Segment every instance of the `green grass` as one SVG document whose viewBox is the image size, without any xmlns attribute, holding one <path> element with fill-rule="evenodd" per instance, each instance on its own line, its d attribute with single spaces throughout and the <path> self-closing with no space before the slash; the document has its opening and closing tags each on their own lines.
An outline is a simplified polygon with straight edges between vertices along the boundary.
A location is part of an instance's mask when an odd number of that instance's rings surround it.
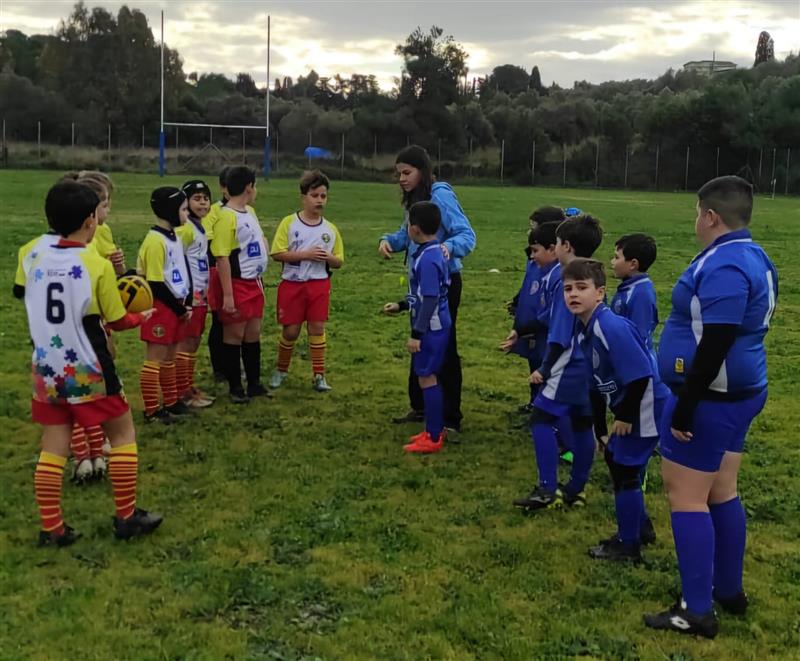
<svg viewBox="0 0 800 661">
<path fill-rule="evenodd" d="M 64 503 L 67 520 L 86 535 L 73 547 L 60 551 L 36 549 L 37 513 L 31 488 L 39 431 L 29 420 L 29 352 L 23 306 L 9 295 L 18 246 L 43 230 L 43 196 L 57 173 L 2 171 L 0 185 L 5 240 L 0 250 L 1 313 L 0 422 L 3 452 L 0 477 L 0 659 L 82 657 L 88 659 L 502 658 L 705 659 L 800 658 L 800 451 L 797 444 L 800 330 L 800 262 L 797 258 L 797 199 L 758 200 L 753 230 L 782 273 L 779 305 L 769 340 L 771 391 L 767 409 L 753 426 L 740 484 L 750 523 L 745 579 L 753 604 L 746 619 L 723 617 L 721 634 L 713 643 L 645 630 L 641 612 L 668 605 L 679 584 L 657 461 L 652 463 L 649 502 L 659 537 L 642 567 L 623 568 L 590 561 L 585 549 L 613 528 L 612 490 L 601 461 L 594 466 L 587 510 L 524 517 L 509 505 L 534 482 L 534 462 L 527 432 L 510 428 L 508 415 L 527 395 L 524 364 L 495 350 L 510 326 L 503 304 L 520 284 L 529 211 L 543 202 L 579 206 L 600 216 L 608 236 L 597 256 L 610 259 L 614 238 L 633 229 L 651 232 L 659 242 L 659 258 L 652 271 L 665 319 L 671 285 L 695 252 L 692 195 L 605 191 L 462 187 L 457 192 L 478 234 L 478 248 L 467 261 L 458 337 L 464 364 L 464 433 L 440 455 L 424 458 L 403 456 L 401 445 L 415 428 L 388 426 L 386 420 L 405 407 L 407 321 L 379 316 L 380 305 L 401 296 L 402 259 L 384 262 L 376 254 L 379 233 L 397 227 L 401 214 L 394 186 L 335 182 L 328 214 L 344 235 L 347 262 L 335 279 L 329 337 L 330 394 L 312 393 L 305 349 L 298 350 L 289 381 L 274 399 L 235 409 L 223 399 L 179 430 L 140 425 L 140 505 L 165 512 L 165 524 L 149 539 L 119 544 L 110 533 L 112 502 L 108 484 L 79 489 L 64 481 Z M 149 222 L 148 193 L 162 181 L 146 175 L 119 175 L 110 222 L 131 263 Z M 297 203 L 293 181 L 262 183 L 256 206 L 268 236 Z M 144 352 L 136 331 L 118 334 L 119 365 L 139 423 L 138 370 Z M 271 370 L 276 348 L 274 309 L 278 269 L 272 264 L 266 277 L 268 305 L 264 334 L 264 372 Z M 208 366 L 203 359 L 199 381 L 209 385 Z"/>
</svg>

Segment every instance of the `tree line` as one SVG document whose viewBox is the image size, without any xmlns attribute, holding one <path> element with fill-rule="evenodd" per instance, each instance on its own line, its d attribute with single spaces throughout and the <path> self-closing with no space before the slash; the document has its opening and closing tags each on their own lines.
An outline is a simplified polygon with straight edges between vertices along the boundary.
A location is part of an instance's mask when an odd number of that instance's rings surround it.
<svg viewBox="0 0 800 661">
<path fill-rule="evenodd" d="M 582 169 L 580 176 L 590 180 L 602 154 L 620 178 L 623 161 L 654 149 L 676 162 L 687 147 L 705 154 L 722 147 L 725 171 L 753 165 L 757 151 L 800 146 L 800 57 L 791 53 L 783 62 L 774 59 L 772 42 L 760 37 L 753 67 L 710 75 L 672 68 L 654 80 L 637 79 L 593 84 L 579 80 L 570 88 L 542 85 L 541 71 L 504 63 L 483 79 L 468 79 L 468 53 L 439 27 L 415 30 L 395 50 L 404 63 L 394 91 L 383 92 L 372 75 L 322 77 L 313 70 L 297 79 L 275 80 L 270 101 L 270 126 L 285 151 L 300 153 L 309 142 L 336 150 L 344 133 L 350 153 L 392 152 L 411 142 L 425 145 L 435 157 L 442 151 L 449 160 L 463 158 L 472 150 L 503 148 L 507 176 L 527 180 L 535 160 L 535 175 L 555 171 L 568 153 L 571 167 Z M 0 36 L 0 117 L 5 118 L 9 137 L 30 141 L 38 119 L 48 135 L 68 144 L 72 122 L 77 123 L 81 144 L 104 144 L 107 124 L 113 125 L 117 141 L 137 145 L 144 129 L 149 138 L 158 132 L 160 48 L 143 12 L 123 6 L 115 15 L 100 7 L 88 9 L 81 1 L 51 35 L 27 35 L 13 29 Z M 165 47 L 165 113 L 172 122 L 264 125 L 265 93 L 246 72 L 232 79 L 218 73 L 186 74 L 178 51 Z M 264 136 L 250 135 L 254 145 Z"/>
</svg>

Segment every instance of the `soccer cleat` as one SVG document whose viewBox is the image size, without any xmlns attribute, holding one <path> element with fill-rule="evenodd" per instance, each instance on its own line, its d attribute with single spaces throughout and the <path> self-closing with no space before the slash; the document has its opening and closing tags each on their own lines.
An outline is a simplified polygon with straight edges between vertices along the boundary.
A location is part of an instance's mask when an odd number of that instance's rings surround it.
<svg viewBox="0 0 800 661">
<path fill-rule="evenodd" d="M 72 477 L 72 481 L 77 484 L 85 484 L 93 478 L 94 474 L 94 469 L 91 460 L 87 458 L 80 461 L 76 466 Z"/>
<path fill-rule="evenodd" d="M 424 422 L 424 411 L 418 411 L 411 408 L 406 414 L 392 418 L 392 423 L 396 424 L 400 424 L 412 422 Z"/>
<path fill-rule="evenodd" d="M 213 396 L 209 395 L 203 391 L 195 387 L 191 387 L 191 395 L 194 397 L 198 397 L 209 401 L 213 403 L 217 399 Z"/>
<path fill-rule="evenodd" d="M 651 519 L 647 518 L 641 525 L 640 530 L 640 543 L 643 545 L 649 545 L 655 543 L 656 539 L 656 533 Z"/>
<path fill-rule="evenodd" d="M 631 546 L 624 544 L 620 539 L 615 536 L 614 539 L 590 548 L 588 551 L 589 556 L 594 559 L 608 560 L 620 562 L 640 562 L 642 558 L 639 544 Z"/>
<path fill-rule="evenodd" d="M 519 414 L 523 414 L 528 415 L 532 413 L 534 409 L 534 405 L 531 401 L 527 403 L 519 406 L 516 411 Z"/>
<path fill-rule="evenodd" d="M 518 508 L 528 511 L 558 507 L 561 505 L 561 501 L 558 499 L 556 491 L 549 491 L 540 486 L 538 486 L 525 497 L 513 500 L 513 505 Z"/>
<path fill-rule="evenodd" d="M 320 392 L 326 392 L 332 390 L 332 387 L 327 383 L 324 374 L 315 374 L 313 378 L 313 383 L 312 387 L 315 391 Z"/>
<path fill-rule="evenodd" d="M 144 422 L 149 423 L 160 422 L 161 424 L 170 425 L 175 424 L 180 422 L 182 419 L 172 414 L 166 408 L 161 408 L 150 414 L 144 414 Z"/>
<path fill-rule="evenodd" d="M 564 504 L 570 507 L 586 507 L 586 497 L 584 491 L 574 494 L 570 493 L 563 485 L 559 485 L 556 494 L 557 498 Z"/>
<path fill-rule="evenodd" d="M 63 533 L 59 534 L 52 532 L 44 531 L 40 531 L 38 545 L 39 547 L 52 546 L 59 548 L 70 546 L 78 540 L 82 535 L 69 526 L 65 524 Z"/>
<path fill-rule="evenodd" d="M 427 431 L 423 432 L 417 439 L 403 447 L 404 451 L 411 453 L 428 454 L 437 453 L 442 449 L 447 433 L 444 429 L 435 442 Z"/>
<path fill-rule="evenodd" d="M 101 480 L 105 478 L 107 473 L 107 463 L 105 457 L 95 457 L 92 461 L 93 464 L 94 476 L 95 479 Z"/>
<path fill-rule="evenodd" d="M 713 608 L 703 615 L 696 615 L 687 610 L 685 601 L 681 600 L 668 610 L 654 614 L 648 614 L 644 616 L 644 622 L 646 626 L 654 629 L 669 630 L 688 635 L 698 635 L 712 639 L 718 634 L 719 623 L 715 612 Z"/>
<path fill-rule="evenodd" d="M 197 395 L 192 395 L 187 399 L 183 401 L 189 407 L 193 409 L 200 409 L 209 407 L 213 404 L 213 400 L 207 399 Z"/>
<path fill-rule="evenodd" d="M 122 519 L 116 516 L 113 517 L 113 524 L 115 536 L 119 539 L 125 540 L 148 534 L 152 532 L 159 527 L 163 520 L 163 516 L 158 513 L 150 513 L 142 509 L 136 508 L 132 516 L 127 519 Z"/>
<path fill-rule="evenodd" d="M 178 400 L 173 404 L 164 408 L 167 412 L 174 416 L 187 416 L 192 415 L 193 411 L 182 401 Z"/>
<path fill-rule="evenodd" d="M 251 398 L 258 397 L 262 397 L 271 398 L 274 396 L 260 383 L 253 386 L 248 386 L 247 391 L 247 396 Z"/>
<path fill-rule="evenodd" d="M 745 616 L 749 603 L 749 599 L 744 591 L 740 591 L 735 596 L 724 598 L 720 597 L 714 594 L 714 599 L 720 607 L 727 613 L 734 615 L 741 616 Z"/>
<path fill-rule="evenodd" d="M 246 394 L 243 388 L 239 387 L 230 390 L 230 394 L 229 394 L 231 402 L 235 404 L 245 404 L 249 403 L 250 399 Z"/>
<path fill-rule="evenodd" d="M 278 370 L 274 370 L 272 374 L 269 381 L 269 387 L 273 389 L 278 389 L 288 377 L 288 372 L 282 372 Z"/>
<path fill-rule="evenodd" d="M 412 444 L 422 439 L 427 434 L 427 430 L 424 430 L 419 433 L 410 437 L 409 438 Z"/>
</svg>

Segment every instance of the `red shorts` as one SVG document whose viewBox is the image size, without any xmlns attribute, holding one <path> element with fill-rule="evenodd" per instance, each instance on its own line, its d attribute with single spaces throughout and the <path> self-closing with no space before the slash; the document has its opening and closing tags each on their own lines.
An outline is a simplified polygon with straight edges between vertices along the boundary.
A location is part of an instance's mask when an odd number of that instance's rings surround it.
<svg viewBox="0 0 800 661">
<path fill-rule="evenodd" d="M 184 325 L 182 338 L 198 338 L 202 337 L 205 327 L 207 311 L 208 309 L 206 305 L 195 305 L 192 309 L 191 319 Z"/>
<path fill-rule="evenodd" d="M 217 312 L 222 325 L 246 322 L 251 319 L 262 318 L 265 305 L 263 287 L 260 278 L 249 280 L 237 278 L 232 278 L 233 297 L 236 310 L 236 314 L 230 314 L 223 312 L 221 304 Z"/>
<path fill-rule="evenodd" d="M 140 337 L 142 341 L 158 344 L 167 345 L 176 344 L 184 335 L 186 324 L 170 309 L 161 301 L 155 299 L 153 307 L 157 310 L 152 317 L 140 327 Z"/>
<path fill-rule="evenodd" d="M 279 325 L 291 325 L 300 324 L 306 321 L 316 322 L 327 321 L 329 313 L 329 308 L 331 284 L 330 279 L 326 279 L 297 282 L 282 280 L 278 288 L 277 301 L 277 317 Z"/>
<path fill-rule="evenodd" d="M 211 266 L 209 272 L 209 280 L 207 292 L 208 308 L 213 311 L 218 311 L 222 305 L 222 293 L 221 286 L 217 269 L 215 266 Z"/>
<path fill-rule="evenodd" d="M 81 404 L 57 404 L 41 402 L 37 400 L 32 400 L 32 417 L 33 421 L 43 425 L 69 425 L 76 423 L 83 427 L 96 426 L 125 414 L 129 410 L 129 406 L 123 394 L 115 394 Z"/>
</svg>

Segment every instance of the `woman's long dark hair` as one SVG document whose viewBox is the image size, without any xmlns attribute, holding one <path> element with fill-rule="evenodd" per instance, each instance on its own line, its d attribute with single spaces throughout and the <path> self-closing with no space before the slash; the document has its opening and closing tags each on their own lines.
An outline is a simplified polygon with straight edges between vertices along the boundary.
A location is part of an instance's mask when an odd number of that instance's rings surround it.
<svg viewBox="0 0 800 661">
<path fill-rule="evenodd" d="M 410 191 L 403 191 L 402 204 L 407 210 L 415 203 L 421 201 L 428 201 L 431 199 L 432 187 L 434 182 L 433 169 L 430 157 L 427 152 L 423 147 L 416 145 L 410 145 L 401 150 L 396 157 L 395 164 L 404 163 L 416 168 L 420 173 L 420 182 L 417 187 Z"/>
</svg>

